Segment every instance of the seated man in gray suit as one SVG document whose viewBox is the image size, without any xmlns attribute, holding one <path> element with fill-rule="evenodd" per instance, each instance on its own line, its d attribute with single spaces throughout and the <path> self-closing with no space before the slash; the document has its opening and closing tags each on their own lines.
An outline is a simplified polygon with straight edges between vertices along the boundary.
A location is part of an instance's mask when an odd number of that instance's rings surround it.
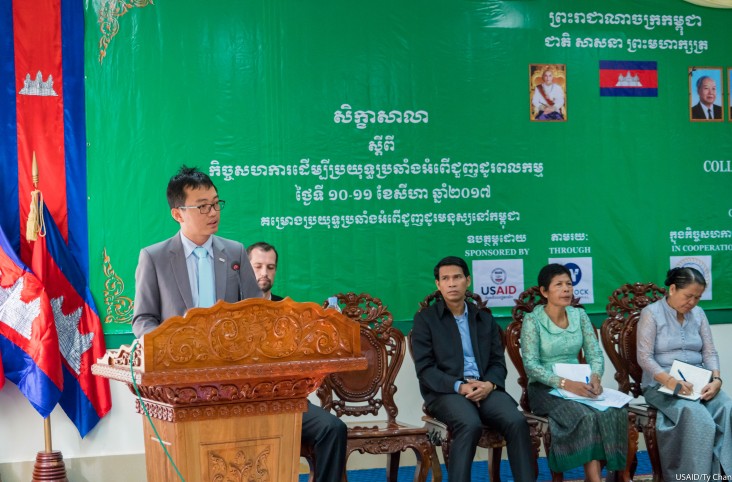
<svg viewBox="0 0 732 482">
<path fill-rule="evenodd" d="M 478 309 L 475 304 L 466 302 L 466 292 L 471 282 L 468 266 L 463 259 L 451 256 L 442 259 L 434 268 L 435 283 L 443 298 L 416 314 L 411 335 L 415 366 L 421 393 L 429 411 L 448 426 L 453 436 L 450 451 L 448 477 L 449 482 L 469 482 L 471 478 L 471 467 L 484 424 L 497 430 L 506 438 L 509 461 L 514 481 L 531 482 L 536 480 L 533 452 L 527 422 L 514 400 L 505 390 L 506 367 L 501 333 L 497 324 L 490 313 Z"/>
<path fill-rule="evenodd" d="M 347 427 L 339 418 L 308 401 L 308 411 L 303 413 L 302 428 L 302 441 L 309 446 L 313 447 L 315 455 L 315 482 L 339 482 L 345 468 L 345 462 L 347 438 Z M 272 293 L 272 289 L 278 265 L 278 253 L 274 246 L 265 242 L 258 242 L 246 247 L 259 287 L 264 292 L 264 298 L 280 302 L 283 298 Z"/>
</svg>

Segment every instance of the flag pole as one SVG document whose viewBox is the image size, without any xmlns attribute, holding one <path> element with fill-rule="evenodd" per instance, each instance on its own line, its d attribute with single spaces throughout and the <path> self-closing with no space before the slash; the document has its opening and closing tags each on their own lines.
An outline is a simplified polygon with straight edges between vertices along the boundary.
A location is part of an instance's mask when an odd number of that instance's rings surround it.
<svg viewBox="0 0 732 482">
<path fill-rule="evenodd" d="M 61 451 L 53 451 L 50 413 L 44 420 L 45 450 L 37 453 L 36 462 L 34 466 L 32 482 L 68 482 L 63 457 Z M 26 229 L 26 240 L 35 241 L 39 235 L 45 237 L 45 227 L 43 221 L 43 201 L 42 192 L 38 189 L 39 173 L 35 152 L 34 150 L 32 161 L 32 177 L 34 189 L 31 193 L 31 203 L 29 217 Z"/>
<path fill-rule="evenodd" d="M 61 451 L 53 451 L 52 446 L 51 428 L 50 415 L 44 419 L 45 450 L 37 453 L 36 462 L 34 466 L 32 482 L 68 482 L 68 481 Z"/>
<path fill-rule="evenodd" d="M 44 426 L 45 448 L 45 452 L 50 453 L 53 451 L 52 446 L 51 423 L 50 420 L 50 415 L 44 419 Z"/>
</svg>

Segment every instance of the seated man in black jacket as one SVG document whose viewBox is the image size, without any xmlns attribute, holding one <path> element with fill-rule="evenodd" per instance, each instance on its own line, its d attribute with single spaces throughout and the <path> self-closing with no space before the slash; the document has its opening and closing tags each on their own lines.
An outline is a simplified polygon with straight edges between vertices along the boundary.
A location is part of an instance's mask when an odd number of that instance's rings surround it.
<svg viewBox="0 0 732 482">
<path fill-rule="evenodd" d="M 415 315 L 412 336 L 412 344 L 421 393 L 429 411 L 449 426 L 453 436 L 449 459 L 448 476 L 449 482 L 469 482 L 471 478 L 471 466 L 482 430 L 483 424 L 496 429 L 505 437 L 513 479 L 518 482 L 532 482 L 536 480 L 528 423 L 515 402 L 505 391 L 506 368 L 503 345 L 499 328 L 489 313 L 478 310 L 474 303 L 466 302 L 466 292 L 471 282 L 468 266 L 463 259 L 456 257 L 445 257 L 434 268 L 435 283 L 443 298 Z"/>
</svg>

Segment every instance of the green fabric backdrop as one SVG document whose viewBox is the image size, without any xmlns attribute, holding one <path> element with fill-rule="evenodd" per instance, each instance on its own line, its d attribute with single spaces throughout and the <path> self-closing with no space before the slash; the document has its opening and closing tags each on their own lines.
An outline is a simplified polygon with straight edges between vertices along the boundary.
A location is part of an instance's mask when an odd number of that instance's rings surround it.
<svg viewBox="0 0 732 482">
<path fill-rule="evenodd" d="M 730 159 L 732 135 L 728 101 L 732 11 L 707 9 L 676 0 L 616 1 L 470 1 L 216 0 L 202 3 L 185 0 L 139 0 L 138 5 L 116 13 L 95 3 L 88 3 L 86 45 L 91 281 L 107 333 L 128 332 L 138 250 L 177 232 L 164 197 L 167 180 L 183 162 L 210 171 L 226 205 L 219 234 L 248 243 L 265 240 L 277 246 L 281 259 L 274 292 L 302 301 L 320 301 L 339 291 L 365 291 L 382 298 L 398 320 L 410 320 L 421 298 L 433 289 L 432 267 L 440 257 L 454 253 L 473 261 L 507 260 L 505 286 L 530 287 L 548 258 L 591 257 L 591 312 L 602 312 L 611 291 L 625 281 L 662 281 L 672 256 L 693 257 L 709 269 L 713 297 L 701 306 L 725 313 L 732 305 L 732 199 Z M 657 61 L 658 97 L 600 97 L 598 63 L 602 60 Z M 529 68 L 531 64 L 565 66 L 567 122 L 531 122 Z M 690 66 L 723 68 L 724 82 L 716 88 L 725 108 L 724 122 L 689 122 Z M 505 316 L 510 308 L 498 306 L 493 312 Z M 364 121 L 358 111 L 373 111 Z M 557 255 L 563 248 L 575 255 Z"/>
</svg>

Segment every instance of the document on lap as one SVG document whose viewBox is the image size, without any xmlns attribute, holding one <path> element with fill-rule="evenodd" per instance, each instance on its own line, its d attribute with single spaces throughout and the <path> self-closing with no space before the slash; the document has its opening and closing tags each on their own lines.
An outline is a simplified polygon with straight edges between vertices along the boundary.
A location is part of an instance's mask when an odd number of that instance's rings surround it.
<svg viewBox="0 0 732 482">
<path fill-rule="evenodd" d="M 633 397 L 620 391 L 608 388 L 603 388 L 603 393 L 600 397 L 593 399 L 574 396 L 568 399 L 581 403 L 600 411 L 605 411 L 609 408 L 620 408 L 626 405 L 631 401 Z M 552 389 L 549 393 L 560 398 L 564 398 L 558 389 Z"/>
<path fill-rule="evenodd" d="M 677 392 L 675 395 L 679 397 L 691 400 L 700 400 L 702 388 L 708 384 L 711 379 L 712 372 L 710 370 L 692 365 L 675 359 L 668 374 L 678 380 L 683 380 L 693 384 L 693 393 L 689 395 L 683 395 Z M 669 389 L 664 386 L 659 391 L 673 396 L 675 391 Z"/>
<path fill-rule="evenodd" d="M 631 401 L 633 397 L 629 395 L 613 389 L 603 387 L 603 393 L 595 398 L 582 397 L 568 391 L 559 389 L 554 389 L 549 392 L 550 394 L 561 398 L 570 399 L 586 405 L 600 411 L 604 411 L 611 407 L 618 408 L 625 406 Z M 584 382 L 586 383 L 591 377 L 591 367 L 587 364 L 564 364 L 560 363 L 554 365 L 553 371 L 556 375 L 569 380 Z"/>
<path fill-rule="evenodd" d="M 565 379 L 584 383 L 588 383 L 591 376 L 591 367 L 587 364 L 578 364 L 556 363 L 553 368 L 554 373 L 558 376 Z M 563 398 L 572 399 L 601 400 L 604 396 L 600 394 L 597 398 L 582 397 L 566 390 L 556 389 Z"/>
</svg>

